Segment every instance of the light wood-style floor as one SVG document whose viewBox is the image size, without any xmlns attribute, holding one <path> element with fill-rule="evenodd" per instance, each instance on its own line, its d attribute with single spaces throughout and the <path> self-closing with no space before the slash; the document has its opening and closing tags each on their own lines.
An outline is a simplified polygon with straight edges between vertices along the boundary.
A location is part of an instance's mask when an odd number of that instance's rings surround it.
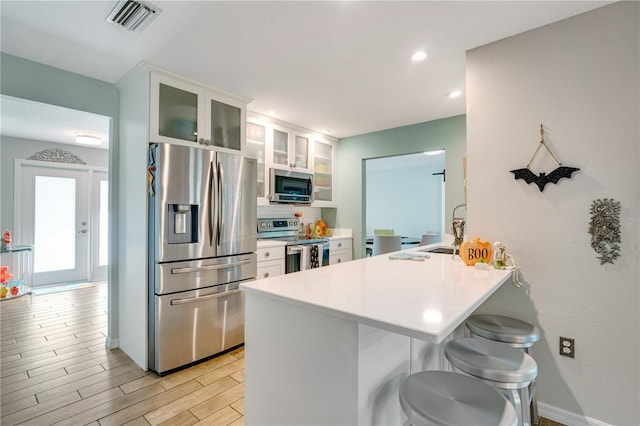
<svg viewBox="0 0 640 426">
<path fill-rule="evenodd" d="M 244 347 L 184 370 L 162 377 L 142 370 L 121 351 L 104 349 L 107 323 L 107 285 L 103 282 L 91 288 L 31 297 L 31 306 L 27 297 L 0 302 L 1 337 L 0 380 L 0 425 L 124 425 L 244 425 Z M 558 423 L 542 418 L 539 426 L 563 426 Z"/>
<path fill-rule="evenodd" d="M 107 283 L 96 283 L 96 287 L 30 297 L 32 301 L 29 307 L 28 296 L 0 302 L 1 328 L 0 425 L 7 426 L 18 424 L 41 425 L 240 425 L 244 425 L 244 348 L 239 349 L 195 366 L 163 377 L 142 370 L 119 349 L 105 350 L 105 339 L 107 328 Z"/>
</svg>

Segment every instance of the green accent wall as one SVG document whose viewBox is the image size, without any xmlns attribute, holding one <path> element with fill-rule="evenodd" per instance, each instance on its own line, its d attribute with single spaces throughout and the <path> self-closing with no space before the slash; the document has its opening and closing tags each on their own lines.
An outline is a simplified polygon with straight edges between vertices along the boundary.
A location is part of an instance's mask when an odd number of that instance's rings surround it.
<svg viewBox="0 0 640 426">
<path fill-rule="evenodd" d="M 331 228 L 351 228 L 353 233 L 354 258 L 363 258 L 365 225 L 364 197 L 365 191 L 363 162 L 368 159 L 442 149 L 446 149 L 445 218 L 445 232 L 449 232 L 451 224 L 451 214 L 455 206 L 465 202 L 463 160 L 466 155 L 466 115 L 452 117 L 345 138 L 339 141 L 337 147 L 337 209 L 322 209 L 322 217 Z M 419 182 L 407 182 L 407 187 L 401 189 L 410 194 L 410 186 L 419 185 Z M 389 208 L 402 208 L 402 206 L 389 206 Z"/>
<path fill-rule="evenodd" d="M 0 61 L 0 92 L 5 95 L 20 98 L 113 117 L 117 121 L 119 106 L 119 97 L 118 92 L 114 84 L 109 83 L 59 69 L 1 52 Z M 111 136 L 116 137 L 118 132 L 113 132 Z"/>
<path fill-rule="evenodd" d="M 111 117 L 109 163 L 109 224 L 110 228 L 109 285 L 108 308 L 109 314 L 107 344 L 109 346 L 118 339 L 118 310 L 117 306 L 118 294 L 117 272 L 118 198 L 118 161 L 114 161 L 118 156 L 119 138 L 119 92 L 114 84 L 84 76 L 4 53 L 0 53 L 0 93 L 10 96 Z"/>
</svg>

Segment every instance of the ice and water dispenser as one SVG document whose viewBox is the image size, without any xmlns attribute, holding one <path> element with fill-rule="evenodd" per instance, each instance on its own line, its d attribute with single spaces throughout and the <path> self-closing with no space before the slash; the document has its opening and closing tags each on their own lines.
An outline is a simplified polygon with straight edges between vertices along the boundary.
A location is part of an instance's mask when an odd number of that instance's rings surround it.
<svg viewBox="0 0 640 426">
<path fill-rule="evenodd" d="M 168 214 L 169 222 L 167 239 L 169 244 L 196 243 L 198 234 L 198 205 L 182 204 L 168 204 Z"/>
</svg>

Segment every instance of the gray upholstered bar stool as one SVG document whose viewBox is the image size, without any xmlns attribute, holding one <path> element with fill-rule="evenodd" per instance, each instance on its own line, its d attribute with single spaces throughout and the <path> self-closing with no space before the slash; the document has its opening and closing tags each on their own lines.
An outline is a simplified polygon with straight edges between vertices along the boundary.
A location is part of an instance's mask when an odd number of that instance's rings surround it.
<svg viewBox="0 0 640 426">
<path fill-rule="evenodd" d="M 402 409 L 408 419 L 409 424 L 418 426 L 437 425 L 463 426 L 468 425 L 517 425 L 517 413 L 511 402 L 490 386 L 479 380 L 453 372 L 437 371 L 424 371 L 410 375 L 404 379 L 400 387 L 399 396 Z"/>
<path fill-rule="evenodd" d="M 537 377 L 537 365 L 534 359 L 527 354 L 521 351 L 498 342 L 473 338 L 463 338 L 450 341 L 445 346 L 445 357 L 455 369 L 482 380 L 486 383 L 508 394 L 515 406 L 520 425 L 530 425 L 529 397 L 529 384 Z"/>
<path fill-rule="evenodd" d="M 529 355 L 529 348 L 535 344 L 540 338 L 540 332 L 537 327 L 527 322 L 510 317 L 490 314 L 482 314 L 469 317 L 465 323 L 472 336 L 480 337 L 485 339 L 497 341 L 505 343 L 515 348 L 521 349 Z M 537 392 L 534 380 L 530 387 L 530 394 L 531 402 L 530 406 L 532 423 L 539 424 L 539 419 L 537 405 Z"/>
</svg>

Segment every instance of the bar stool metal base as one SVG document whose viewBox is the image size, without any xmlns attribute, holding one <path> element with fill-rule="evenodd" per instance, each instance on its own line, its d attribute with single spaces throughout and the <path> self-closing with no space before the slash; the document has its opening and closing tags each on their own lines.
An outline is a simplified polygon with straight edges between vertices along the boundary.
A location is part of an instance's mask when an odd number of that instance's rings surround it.
<svg viewBox="0 0 640 426">
<path fill-rule="evenodd" d="M 472 336 L 505 343 L 513 347 L 520 349 L 529 355 L 529 348 L 540 339 L 540 332 L 538 328 L 528 322 L 513 318 L 499 315 L 489 314 L 480 314 L 469 317 L 465 323 Z M 539 417 L 537 405 L 537 392 L 535 381 L 532 381 L 530 388 L 530 407 L 532 423 L 539 424 Z"/>
<path fill-rule="evenodd" d="M 448 342 L 445 347 L 445 355 L 447 359 L 455 369 L 480 379 L 494 387 L 502 390 L 512 398 L 519 418 L 519 424 L 524 425 L 530 424 L 529 396 L 528 385 L 537 377 L 537 364 L 530 356 L 521 351 L 498 342 L 471 338 L 463 338 Z"/>
<path fill-rule="evenodd" d="M 517 413 L 510 401 L 490 386 L 479 380 L 453 372 L 437 371 L 423 371 L 409 376 L 401 384 L 399 394 L 401 407 L 408 418 L 409 423 L 416 426 L 437 425 L 463 426 L 468 425 L 517 425 Z"/>
</svg>

